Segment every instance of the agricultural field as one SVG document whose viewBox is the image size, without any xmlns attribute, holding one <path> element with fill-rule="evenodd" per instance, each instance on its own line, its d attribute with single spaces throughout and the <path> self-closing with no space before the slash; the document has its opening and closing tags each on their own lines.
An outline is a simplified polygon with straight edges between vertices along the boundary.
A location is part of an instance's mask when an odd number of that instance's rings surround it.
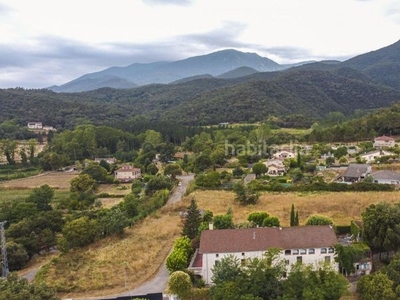
<svg viewBox="0 0 400 300">
<path fill-rule="evenodd" d="M 0 183 L 0 189 L 27 189 L 36 188 L 46 184 L 55 189 L 69 189 L 70 186 L 69 181 L 73 178 L 78 175 L 78 172 L 46 172 L 35 176 L 8 181 Z"/>
<path fill-rule="evenodd" d="M 24 198 L 29 195 L 31 189 L 39 187 L 46 184 L 55 190 L 55 198 L 57 199 L 59 195 L 68 195 L 70 186 L 70 180 L 79 174 L 78 172 L 47 172 L 35 176 L 7 181 L 0 183 L 0 202 L 4 199 L 10 200 L 20 198 Z M 112 184 L 99 184 L 98 194 L 103 194 L 115 195 L 116 197 L 99 198 L 102 202 L 106 203 L 106 206 L 110 206 L 110 203 L 117 203 L 127 194 L 131 192 L 131 184 L 120 184 L 116 185 Z"/>
</svg>

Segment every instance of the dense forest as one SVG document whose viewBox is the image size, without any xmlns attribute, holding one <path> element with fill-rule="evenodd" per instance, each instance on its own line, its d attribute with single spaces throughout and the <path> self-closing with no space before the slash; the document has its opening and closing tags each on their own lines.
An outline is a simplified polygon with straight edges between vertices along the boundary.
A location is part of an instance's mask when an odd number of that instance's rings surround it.
<svg viewBox="0 0 400 300">
<path fill-rule="evenodd" d="M 270 116 L 285 118 L 295 115 L 301 115 L 310 120 L 309 124 L 327 117 L 330 112 L 340 112 L 347 116 L 358 110 L 367 111 L 387 106 L 400 99 L 400 91 L 378 84 L 359 72 L 349 68 L 339 68 L 328 71 L 316 70 L 293 70 L 281 73 L 258 73 L 238 79 L 199 79 L 187 82 L 167 85 L 152 85 L 129 89 L 118 89 L 104 88 L 90 92 L 74 93 L 56 93 L 46 90 L 35 90 L 13 89 L 0 90 L 1 122 L 14 119 L 22 126 L 31 121 L 39 121 L 59 129 L 65 128 L 73 129 L 76 125 L 89 122 L 96 125 L 113 125 L 136 116 L 141 116 L 154 121 L 162 121 L 194 126 L 218 124 L 224 122 L 250 122 L 263 121 Z"/>
</svg>

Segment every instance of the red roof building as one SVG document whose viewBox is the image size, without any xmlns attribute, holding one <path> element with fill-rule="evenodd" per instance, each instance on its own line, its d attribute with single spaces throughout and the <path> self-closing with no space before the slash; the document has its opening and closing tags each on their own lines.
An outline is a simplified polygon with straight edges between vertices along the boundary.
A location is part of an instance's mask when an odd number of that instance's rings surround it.
<svg viewBox="0 0 400 300">
<path fill-rule="evenodd" d="M 280 258 L 285 260 L 289 272 L 290 266 L 298 261 L 316 266 L 323 262 L 330 262 L 334 268 L 339 269 L 334 259 L 334 247 L 338 242 L 334 229 L 330 226 L 296 226 L 287 228 L 277 227 L 255 228 L 240 229 L 206 230 L 201 233 L 200 246 L 190 266 L 190 267 L 196 274 L 201 275 L 207 284 L 212 284 L 213 267 L 224 257 L 228 255 L 233 255 L 243 262 L 249 258 L 262 257 L 269 249 L 274 248 L 281 249 Z"/>
</svg>

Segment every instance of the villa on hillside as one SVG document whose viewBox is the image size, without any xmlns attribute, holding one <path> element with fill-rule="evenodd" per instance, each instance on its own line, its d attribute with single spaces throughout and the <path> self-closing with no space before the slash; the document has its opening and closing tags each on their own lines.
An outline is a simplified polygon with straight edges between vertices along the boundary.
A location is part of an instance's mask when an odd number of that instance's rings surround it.
<svg viewBox="0 0 400 300">
<path fill-rule="evenodd" d="M 349 183 L 359 182 L 361 181 L 370 174 L 372 169 L 370 165 L 368 164 L 350 164 L 342 176 L 338 178 L 338 181 L 341 182 L 351 184 Z"/>
<path fill-rule="evenodd" d="M 141 177 L 141 170 L 140 168 L 136 168 L 132 166 L 128 165 L 125 165 L 115 171 L 114 176 L 115 174 L 115 179 L 119 180 L 121 182 L 132 182 L 132 181 Z"/>
<path fill-rule="evenodd" d="M 219 263 L 221 259 L 229 255 L 232 255 L 239 259 L 244 265 L 247 259 L 256 257 L 261 258 L 269 249 L 274 248 L 281 249 L 278 259 L 283 259 L 287 267 L 287 272 L 290 272 L 291 265 L 300 262 L 317 266 L 324 261 L 330 263 L 335 270 L 338 270 L 338 265 L 334 260 L 335 252 L 334 247 L 338 242 L 333 226 L 296 226 L 287 228 L 277 227 L 251 228 L 241 229 L 229 229 L 207 230 L 202 231 L 200 239 L 200 247 L 197 249 L 189 267 L 196 275 L 200 275 L 207 284 L 212 284 L 213 270 L 214 266 Z"/>
<path fill-rule="evenodd" d="M 273 176 L 279 176 L 284 175 L 285 171 L 286 173 L 286 168 L 282 161 L 283 160 L 275 159 L 271 159 L 264 162 L 262 163 L 265 164 L 268 169 L 267 174 Z"/>
<path fill-rule="evenodd" d="M 395 139 L 391 137 L 383 135 L 383 136 L 378 137 L 374 139 L 374 144 L 372 145 L 376 148 L 392 147 L 394 147 L 395 143 Z"/>
</svg>

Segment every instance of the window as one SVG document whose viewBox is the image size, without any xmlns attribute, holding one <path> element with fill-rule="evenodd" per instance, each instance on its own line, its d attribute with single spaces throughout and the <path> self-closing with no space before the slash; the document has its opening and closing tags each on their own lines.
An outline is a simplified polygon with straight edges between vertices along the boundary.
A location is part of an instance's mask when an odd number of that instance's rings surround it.
<svg viewBox="0 0 400 300">
<path fill-rule="evenodd" d="M 293 251 L 292 249 L 292 254 L 294 255 L 298 255 L 299 254 L 299 250 L 298 249 L 294 249 Z"/>
<path fill-rule="evenodd" d="M 286 266 L 287 264 L 288 266 L 290 262 L 287 258 L 285 261 Z"/>
<path fill-rule="evenodd" d="M 309 254 L 315 254 L 315 249 L 309 249 Z"/>
<path fill-rule="evenodd" d="M 219 260 L 216 260 L 214 265 L 216 266 L 221 262 Z"/>
<path fill-rule="evenodd" d="M 328 253 L 334 253 L 334 248 L 330 247 L 328 251 Z"/>
<path fill-rule="evenodd" d="M 301 249 L 300 252 L 300 254 L 305 255 L 303 254 L 307 254 L 307 250 L 305 249 Z"/>
<path fill-rule="evenodd" d="M 291 255 L 291 250 L 285 250 L 285 255 Z"/>
<path fill-rule="evenodd" d="M 321 254 L 323 254 L 327 253 L 327 249 L 325 248 L 321 248 Z"/>
<path fill-rule="evenodd" d="M 302 263 L 302 256 L 297 256 L 296 260 L 298 261 L 296 262 Z"/>
<path fill-rule="evenodd" d="M 246 264 L 246 259 L 241 259 L 241 266 L 245 266 Z"/>
<path fill-rule="evenodd" d="M 283 272 L 282 277 L 285 278 L 287 277 L 287 272 Z"/>
<path fill-rule="evenodd" d="M 331 257 L 330 256 L 326 256 L 325 257 L 324 256 L 325 262 L 330 263 L 331 261 Z"/>
<path fill-rule="evenodd" d="M 245 256 L 245 253 L 242 253 L 242 256 Z"/>
<path fill-rule="evenodd" d="M 219 254 L 216 254 L 217 259 L 219 256 Z"/>
</svg>

